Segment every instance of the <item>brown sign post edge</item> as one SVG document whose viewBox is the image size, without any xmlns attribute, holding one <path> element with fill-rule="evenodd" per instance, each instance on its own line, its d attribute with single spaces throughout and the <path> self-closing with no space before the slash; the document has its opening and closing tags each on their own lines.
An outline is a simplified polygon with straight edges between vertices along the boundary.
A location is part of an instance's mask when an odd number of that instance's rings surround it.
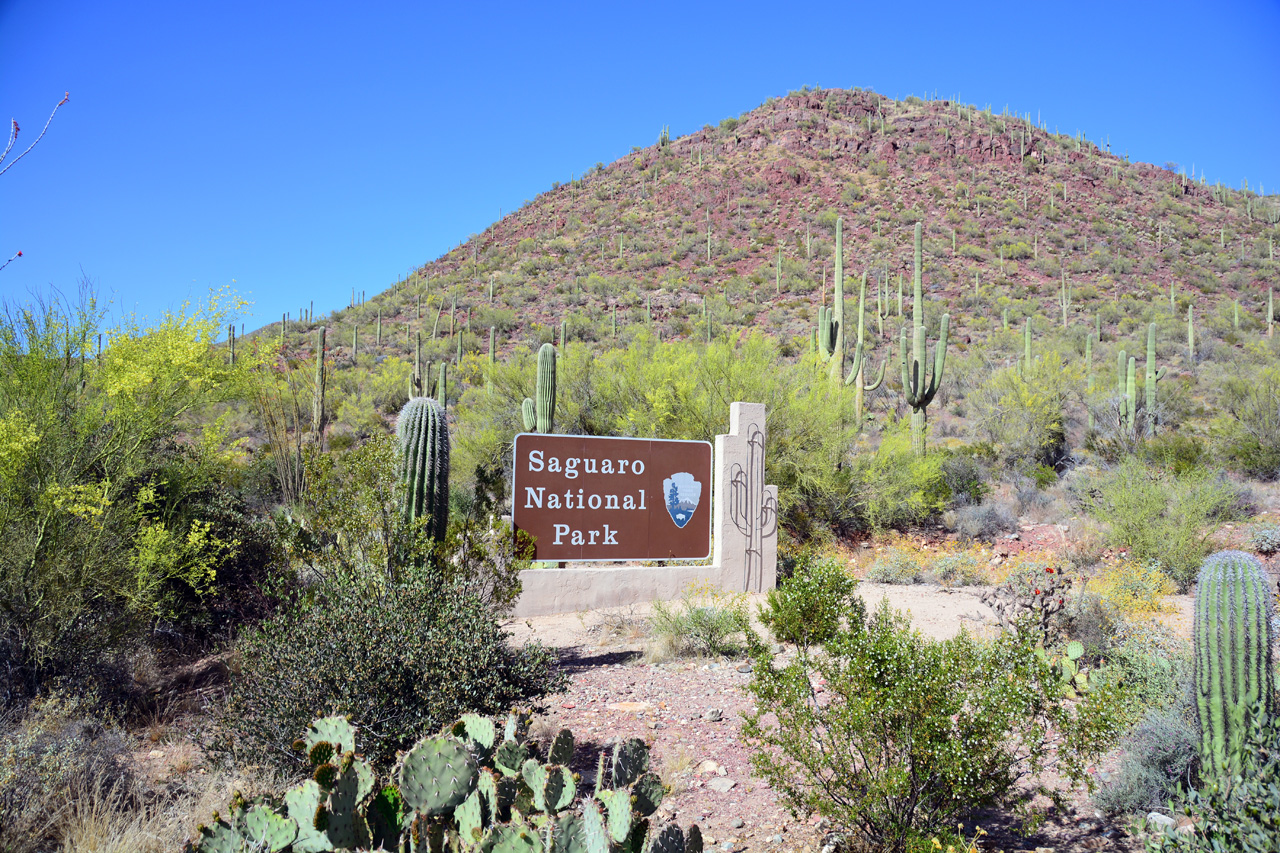
<svg viewBox="0 0 1280 853">
<path fill-rule="evenodd" d="M 523 433 L 515 436 L 511 519 L 518 536 L 522 532 L 534 538 L 534 559 L 544 561 L 591 561 L 705 559 L 711 554 L 712 478 L 712 448 L 709 442 Z"/>
</svg>

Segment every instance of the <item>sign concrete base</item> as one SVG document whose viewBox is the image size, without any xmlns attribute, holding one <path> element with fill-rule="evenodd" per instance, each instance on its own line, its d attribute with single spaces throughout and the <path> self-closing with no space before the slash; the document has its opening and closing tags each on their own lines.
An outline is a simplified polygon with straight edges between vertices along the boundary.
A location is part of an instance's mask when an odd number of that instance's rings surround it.
<svg viewBox="0 0 1280 853">
<path fill-rule="evenodd" d="M 763 404 L 734 402 L 730 408 L 730 433 L 716 436 L 712 500 L 714 549 L 711 565 L 627 566 L 610 567 L 597 564 L 559 569 L 532 569 L 521 572 L 522 590 L 512 615 L 518 618 L 567 613 L 679 598 L 689 583 L 706 582 L 725 592 L 761 592 L 775 587 L 777 547 L 777 487 L 763 484 L 766 413 Z"/>
</svg>

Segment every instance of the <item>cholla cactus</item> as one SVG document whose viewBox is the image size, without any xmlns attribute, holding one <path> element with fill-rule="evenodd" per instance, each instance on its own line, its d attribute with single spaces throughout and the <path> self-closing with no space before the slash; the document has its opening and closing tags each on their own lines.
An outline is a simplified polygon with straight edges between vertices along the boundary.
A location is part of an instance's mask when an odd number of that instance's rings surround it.
<svg viewBox="0 0 1280 853">
<path fill-rule="evenodd" d="M 1020 576 L 1013 576 L 1004 584 L 982 594 L 980 600 L 992 608 L 1002 627 L 1007 630 L 1016 630 L 1021 619 L 1030 616 L 1035 627 L 1040 633 L 1040 641 L 1045 644 L 1050 640 L 1053 629 L 1053 616 L 1064 609 L 1067 595 L 1073 583 L 1061 567 L 1047 567 L 1042 570 Z"/>
</svg>

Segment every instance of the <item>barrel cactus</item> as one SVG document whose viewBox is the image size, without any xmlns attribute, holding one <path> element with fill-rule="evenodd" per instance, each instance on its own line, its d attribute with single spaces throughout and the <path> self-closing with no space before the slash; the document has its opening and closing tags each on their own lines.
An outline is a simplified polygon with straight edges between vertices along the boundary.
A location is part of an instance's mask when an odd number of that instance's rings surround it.
<svg viewBox="0 0 1280 853">
<path fill-rule="evenodd" d="M 416 397 L 406 403 L 399 416 L 396 427 L 400 453 L 399 475 L 404 488 L 402 514 L 405 525 L 412 525 L 425 518 L 425 532 L 436 541 L 443 539 L 447 528 L 449 495 L 448 490 L 450 441 L 444 408 L 435 399 Z"/>
<path fill-rule="evenodd" d="M 1242 771 L 1244 741 L 1252 725 L 1265 721 L 1253 719 L 1259 708 L 1266 717 L 1275 712 L 1272 658 L 1272 605 L 1267 574 L 1258 558 L 1241 551 L 1223 551 L 1210 556 L 1202 565 L 1197 580 L 1194 632 L 1195 662 L 1195 691 L 1201 731 L 1201 759 L 1207 775 L 1228 779 Z"/>
</svg>

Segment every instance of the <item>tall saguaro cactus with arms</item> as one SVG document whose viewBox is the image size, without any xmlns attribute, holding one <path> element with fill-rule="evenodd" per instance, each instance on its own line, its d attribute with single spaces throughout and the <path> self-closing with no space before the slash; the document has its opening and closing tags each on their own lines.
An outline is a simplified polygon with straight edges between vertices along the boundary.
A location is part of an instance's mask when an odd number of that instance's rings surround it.
<svg viewBox="0 0 1280 853">
<path fill-rule="evenodd" d="M 845 380 L 845 385 L 853 383 L 855 390 L 855 418 L 858 428 L 862 427 L 865 392 L 875 390 L 880 387 L 884 377 L 888 361 L 883 361 L 875 380 L 869 383 L 866 382 L 868 355 L 864 337 L 864 308 L 866 292 L 867 277 L 864 271 L 861 281 L 858 308 L 857 339 L 851 372 Z"/>
<path fill-rule="evenodd" d="M 836 224 L 835 284 L 834 289 L 833 306 L 830 310 L 823 306 L 819 308 L 819 342 L 823 359 L 831 361 L 829 375 L 832 383 L 838 385 L 844 378 L 844 316 L 843 279 L 843 229 L 842 218 L 838 218 Z"/>
<path fill-rule="evenodd" d="M 911 348 L 908 354 L 908 328 L 903 326 L 900 338 L 900 349 L 903 391 L 906 401 L 912 408 L 911 423 L 912 450 L 918 455 L 924 455 L 926 451 L 927 427 L 927 408 L 934 398 L 944 371 L 949 329 L 949 313 L 942 316 L 938 342 L 935 346 L 935 355 L 932 375 L 928 373 L 926 328 L 924 322 L 922 279 L 922 225 L 918 221 L 914 229 L 914 296 L 912 316 Z"/>
</svg>

